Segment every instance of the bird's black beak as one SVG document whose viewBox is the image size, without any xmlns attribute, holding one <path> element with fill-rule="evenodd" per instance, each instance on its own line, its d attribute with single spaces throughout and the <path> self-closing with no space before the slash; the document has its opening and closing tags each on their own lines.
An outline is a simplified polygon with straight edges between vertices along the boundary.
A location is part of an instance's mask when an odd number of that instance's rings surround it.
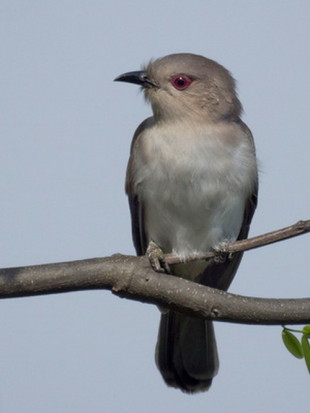
<svg viewBox="0 0 310 413">
<path fill-rule="evenodd" d="M 140 85 L 143 87 L 157 87 L 157 85 L 153 80 L 149 79 L 149 78 L 146 71 L 132 71 L 134 72 L 129 72 L 122 74 L 114 79 L 114 81 L 118 81 L 132 83 Z"/>
</svg>

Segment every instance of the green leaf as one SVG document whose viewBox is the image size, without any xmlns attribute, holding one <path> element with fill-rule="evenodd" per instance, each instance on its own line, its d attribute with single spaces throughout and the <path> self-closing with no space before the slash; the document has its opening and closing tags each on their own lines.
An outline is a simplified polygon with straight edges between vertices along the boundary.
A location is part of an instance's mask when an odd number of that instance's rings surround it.
<svg viewBox="0 0 310 413">
<path fill-rule="evenodd" d="M 310 337 L 310 325 L 306 326 L 304 326 L 302 331 L 306 336 Z"/>
<path fill-rule="evenodd" d="M 304 333 L 301 339 L 302 349 L 303 351 L 306 364 L 307 367 L 310 374 L 310 345 L 308 340 L 308 336 L 305 334 Z"/>
<path fill-rule="evenodd" d="M 303 359 L 303 350 L 301 344 L 297 338 L 293 334 L 286 330 L 282 330 L 282 339 L 288 351 L 297 358 L 301 359 L 302 357 Z"/>
</svg>

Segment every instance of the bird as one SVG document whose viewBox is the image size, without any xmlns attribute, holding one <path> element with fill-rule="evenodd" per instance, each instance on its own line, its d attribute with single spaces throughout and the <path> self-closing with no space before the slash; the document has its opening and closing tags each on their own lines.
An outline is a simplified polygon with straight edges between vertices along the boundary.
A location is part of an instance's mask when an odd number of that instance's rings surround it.
<svg viewBox="0 0 310 413">
<path fill-rule="evenodd" d="M 148 254 L 155 267 L 157 257 L 172 252 L 182 256 L 182 263 L 167 266 L 162 259 L 158 269 L 209 287 L 227 291 L 242 259 L 242 252 L 231 256 L 227 254 L 220 260 L 200 260 L 186 263 L 186 257 L 190 254 L 220 249 L 227 243 L 247 238 L 251 221 L 257 204 L 258 174 L 255 147 L 251 131 L 241 119 L 242 107 L 236 91 L 236 82 L 228 70 L 215 61 L 200 55 L 189 53 L 176 53 L 152 60 L 140 70 L 121 74 L 114 81 L 133 83 L 140 86 L 147 102 L 151 104 L 153 114 L 138 126 L 133 137 L 127 169 L 125 189 L 129 200 L 133 242 L 138 256 Z M 161 317 L 155 354 L 156 364 L 166 384 L 187 393 L 194 393 L 208 390 L 220 367 L 214 329 L 212 321 L 190 316 L 165 308 L 161 308 Z"/>
</svg>

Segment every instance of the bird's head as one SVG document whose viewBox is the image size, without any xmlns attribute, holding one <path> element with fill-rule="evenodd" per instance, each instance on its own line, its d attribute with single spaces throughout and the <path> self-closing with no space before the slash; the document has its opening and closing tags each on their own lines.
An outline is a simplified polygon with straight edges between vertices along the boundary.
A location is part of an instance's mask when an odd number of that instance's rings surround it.
<svg viewBox="0 0 310 413">
<path fill-rule="evenodd" d="M 228 70 L 216 62 L 199 55 L 184 53 L 170 55 L 152 61 L 140 71 L 128 72 L 119 76 L 114 80 L 138 84 L 142 86 L 147 100 L 151 103 L 155 117 L 159 119 L 181 119 L 188 116 L 193 120 L 200 118 L 216 121 L 226 119 L 239 118 L 242 108 L 235 91 L 235 82 Z"/>
</svg>

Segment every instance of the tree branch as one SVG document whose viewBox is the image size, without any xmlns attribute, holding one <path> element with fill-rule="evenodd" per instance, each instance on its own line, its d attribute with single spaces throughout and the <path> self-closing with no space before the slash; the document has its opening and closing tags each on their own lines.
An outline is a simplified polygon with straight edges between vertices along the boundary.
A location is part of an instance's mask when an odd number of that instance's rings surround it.
<svg viewBox="0 0 310 413">
<path fill-rule="evenodd" d="M 266 299 L 241 296 L 206 287 L 171 275 L 157 273 L 153 271 L 146 257 L 136 257 L 117 254 L 110 257 L 60 263 L 13 268 L 9 268 L 0 270 L 0 298 L 31 296 L 42 294 L 50 294 L 82 290 L 103 289 L 111 290 L 115 295 L 143 302 L 164 306 L 180 312 L 212 320 L 251 324 L 305 324 L 310 323 L 310 298 L 298 299 Z M 254 248 L 308 232 L 310 228 L 310 221 L 300 222 L 290 227 L 254 238 L 229 244 L 233 252 Z M 202 257 L 195 256 L 195 260 Z"/>
</svg>

